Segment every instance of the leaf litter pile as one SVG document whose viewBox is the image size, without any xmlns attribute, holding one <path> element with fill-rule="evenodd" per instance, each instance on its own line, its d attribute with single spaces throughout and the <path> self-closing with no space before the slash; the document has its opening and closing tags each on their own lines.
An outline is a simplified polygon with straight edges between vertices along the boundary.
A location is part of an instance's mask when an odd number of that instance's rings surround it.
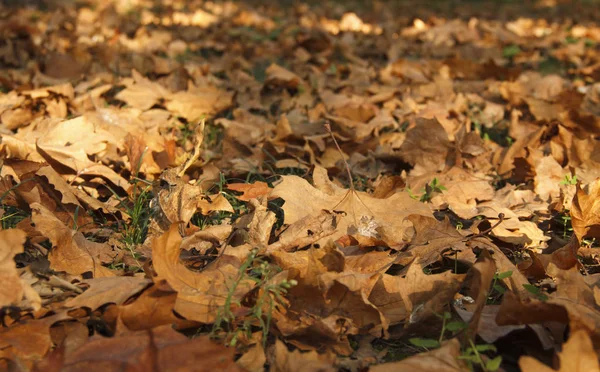
<svg viewBox="0 0 600 372">
<path fill-rule="evenodd" d="M 591 17 L 594 1 L 571 4 L 479 2 L 406 2 L 359 4 L 332 1 L 318 4 L 132 0 L 128 1 L 8 2 L 0 10 L 0 131 L 1 137 L 0 230 L 0 369 L 16 371 L 100 370 L 397 371 L 599 371 L 600 335 L 600 141 L 600 28 Z"/>
</svg>

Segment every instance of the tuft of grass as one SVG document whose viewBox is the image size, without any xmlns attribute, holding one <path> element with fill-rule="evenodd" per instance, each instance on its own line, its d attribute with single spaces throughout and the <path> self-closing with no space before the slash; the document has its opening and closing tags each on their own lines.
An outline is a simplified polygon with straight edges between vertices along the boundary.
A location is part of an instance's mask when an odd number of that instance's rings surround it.
<svg viewBox="0 0 600 372">
<path fill-rule="evenodd" d="M 129 221 L 123 226 L 121 231 L 122 237 L 122 241 L 129 252 L 136 262 L 137 266 L 136 270 L 141 270 L 142 264 L 137 260 L 141 257 L 136 251 L 136 247 L 144 242 L 147 236 L 150 220 L 153 214 L 153 210 L 150 206 L 150 202 L 153 197 L 151 190 L 151 185 L 147 185 L 143 188 L 135 184 L 132 194 L 125 199 L 120 197 L 116 192 L 109 187 L 114 196 L 119 202 L 118 208 L 126 212 L 130 217 Z"/>
<path fill-rule="evenodd" d="M 9 229 L 16 228 L 17 224 L 31 215 L 29 213 L 18 208 L 10 205 L 1 204 L 0 207 L 4 212 L 4 213 L 0 219 L 1 223 L 1 226 L 3 230 Z"/>
<path fill-rule="evenodd" d="M 438 193 L 442 193 L 442 192 L 447 190 L 447 188 L 441 184 L 437 178 L 434 178 L 430 183 L 425 185 L 425 188 L 421 189 L 422 194 L 420 196 L 413 194 L 410 188 L 405 189 L 409 194 L 411 198 L 418 200 L 424 203 L 430 202 L 433 197 Z"/>
<path fill-rule="evenodd" d="M 253 332 L 258 329 L 262 332 L 262 342 L 265 347 L 270 327 L 273 313 L 278 306 L 282 306 L 285 302 L 284 297 L 289 289 L 298 283 L 294 280 L 284 280 L 274 283 L 269 282 L 281 269 L 258 257 L 258 249 L 254 248 L 239 268 L 237 276 L 231 284 L 223 306 L 218 309 L 216 319 L 211 332 L 212 338 L 225 338 L 228 345 L 235 347 L 241 337 L 250 338 Z M 258 295 L 252 302 L 247 315 L 238 320 L 233 311 L 236 307 L 242 307 L 241 302 L 233 297 L 241 282 L 248 280 L 254 281 Z"/>
<path fill-rule="evenodd" d="M 469 370 L 479 370 L 492 372 L 498 370 L 502 362 L 502 356 L 491 357 L 483 353 L 494 354 L 498 351 L 495 346 L 491 344 L 475 344 L 469 338 L 469 344 L 464 347 L 461 354 L 458 358 L 464 360 L 469 367 Z M 460 320 L 456 321 L 452 321 L 452 315 L 449 311 L 442 314 L 436 314 L 442 321 L 442 326 L 439 339 L 418 338 L 410 338 L 409 341 L 412 345 L 426 350 L 435 349 L 440 347 L 445 338 L 445 333 L 450 333 L 451 337 L 455 337 L 464 330 L 468 328 L 468 324 Z"/>
<path fill-rule="evenodd" d="M 503 57 L 511 59 L 523 51 L 521 49 L 518 45 L 513 44 L 503 48 Z"/>
</svg>

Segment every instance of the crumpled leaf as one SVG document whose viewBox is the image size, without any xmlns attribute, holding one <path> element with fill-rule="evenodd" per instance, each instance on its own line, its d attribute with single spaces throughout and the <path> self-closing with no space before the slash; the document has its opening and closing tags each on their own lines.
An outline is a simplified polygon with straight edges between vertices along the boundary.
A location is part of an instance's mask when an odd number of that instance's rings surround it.
<svg viewBox="0 0 600 372">
<path fill-rule="evenodd" d="M 217 315 L 217 309 L 224 305 L 234 279 L 239 275 L 238 271 L 241 263 L 237 258 L 230 256 L 223 256 L 201 272 L 193 272 L 187 269 L 179 260 L 180 247 L 182 240 L 178 230 L 177 224 L 173 224 L 164 234 L 154 240 L 152 247 L 152 253 L 154 268 L 159 276 L 153 280 L 166 280 L 170 287 L 177 292 L 177 298 L 174 310 L 182 316 L 188 319 L 206 323 L 214 322 Z M 254 287 L 254 282 L 246 278 L 239 283 L 232 294 L 232 298 L 239 300 Z"/>
</svg>

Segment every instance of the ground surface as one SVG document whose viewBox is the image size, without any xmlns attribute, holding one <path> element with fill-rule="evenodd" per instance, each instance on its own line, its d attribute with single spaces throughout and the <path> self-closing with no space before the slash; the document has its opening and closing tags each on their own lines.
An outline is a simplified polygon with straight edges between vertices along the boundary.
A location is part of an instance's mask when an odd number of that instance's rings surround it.
<svg viewBox="0 0 600 372">
<path fill-rule="evenodd" d="M 597 352 L 600 348 L 600 293 L 597 239 L 600 235 L 600 35 L 594 1 L 564 2 L 461 1 L 411 2 L 227 2 L 124 0 L 125 1 L 49 1 L 7 2 L 0 8 L 0 150 L 1 157 L 0 306 L 0 370 L 236 370 L 459 371 L 464 370 L 599 371 Z"/>
</svg>

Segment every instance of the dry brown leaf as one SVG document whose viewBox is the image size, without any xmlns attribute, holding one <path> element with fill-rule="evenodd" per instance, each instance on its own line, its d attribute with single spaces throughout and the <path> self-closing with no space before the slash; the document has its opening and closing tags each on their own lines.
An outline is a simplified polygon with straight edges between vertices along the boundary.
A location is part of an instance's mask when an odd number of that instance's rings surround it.
<svg viewBox="0 0 600 372">
<path fill-rule="evenodd" d="M 477 260 L 470 270 L 467 274 L 467 278 L 465 279 L 466 287 L 465 293 L 474 300 L 473 306 L 466 305 L 472 313 L 469 322 L 466 335 L 465 336 L 469 339 L 471 343 L 475 342 L 476 335 L 478 334 L 483 310 L 487 302 L 490 287 L 496 271 L 496 266 L 489 252 L 484 249 L 480 254 Z"/>
<path fill-rule="evenodd" d="M 419 118 L 415 127 L 407 132 L 407 136 L 400 148 L 400 152 L 403 159 L 412 165 L 421 167 L 427 170 L 436 171 L 443 170 L 446 166 L 446 158 L 450 151 L 450 143 L 447 133 L 444 128 L 436 119 L 430 120 Z"/>
<path fill-rule="evenodd" d="M 419 258 L 411 264 L 405 277 L 394 279 L 399 282 L 398 291 L 410 316 L 410 322 L 414 324 L 433 316 L 433 314 L 440 313 L 443 308 L 454 296 L 460 287 L 464 279 L 464 275 L 454 274 L 450 271 L 446 271 L 440 274 L 436 274 L 428 275 L 423 272 L 423 267 Z"/>
<path fill-rule="evenodd" d="M 308 215 L 291 224 L 284 232 L 280 234 L 277 241 L 269 245 L 267 249 L 267 253 L 272 253 L 280 250 L 289 251 L 295 248 L 301 248 L 317 242 L 322 241 L 328 237 L 336 233 L 336 229 L 338 226 L 339 216 L 326 210 L 322 210 L 318 215 Z"/>
<path fill-rule="evenodd" d="M 187 319 L 205 323 L 213 323 L 217 315 L 217 309 L 224 304 L 228 295 L 230 286 L 235 279 L 239 275 L 238 271 L 241 263 L 238 259 L 230 256 L 223 256 L 202 272 L 193 272 L 187 269 L 179 260 L 180 248 L 182 239 L 179 234 L 177 224 L 173 224 L 168 231 L 154 240 L 152 247 L 153 265 L 159 277 L 154 280 L 166 280 L 170 287 L 177 292 L 177 298 L 174 310 Z M 239 300 L 253 288 L 254 282 L 248 279 L 240 281 L 233 294 L 233 298 Z"/>
<path fill-rule="evenodd" d="M 64 356 L 63 364 L 60 369 L 64 371 L 98 370 L 109 371 L 120 371 L 124 369 L 145 370 L 166 370 L 211 371 L 215 370 L 232 371 L 242 371 L 233 361 L 234 350 L 215 343 L 206 336 L 190 339 L 178 333 L 166 325 L 147 331 L 140 331 L 112 338 L 92 337 L 88 342 Z"/>
<path fill-rule="evenodd" d="M 143 77 L 140 73 L 135 70 L 132 70 L 132 79 L 126 80 L 125 85 L 128 87 L 118 93 L 115 98 L 116 98 L 125 102 L 130 106 L 142 110 L 148 110 L 162 98 L 168 95 L 170 93 L 159 84 L 153 82 Z"/>
<path fill-rule="evenodd" d="M 31 205 L 32 211 L 32 219 L 35 224 L 35 229 L 39 231 L 45 236 L 49 238 L 53 245 L 53 247 L 48 257 L 52 269 L 58 271 L 64 271 L 73 275 L 80 275 L 89 271 L 96 278 L 113 276 L 114 274 L 101 264 L 112 262 L 116 254 L 111 247 L 106 244 L 92 242 L 87 240 L 80 231 L 78 232 L 67 227 L 48 210 L 39 203 L 34 203 Z"/>
<path fill-rule="evenodd" d="M 23 252 L 23 245 L 26 239 L 26 235 L 24 231 L 15 229 L 0 231 L 0 281 L 4 284 L 0 290 L 0 307 L 18 305 L 22 300 L 24 292 L 23 285 L 19 276 L 14 258 L 15 255 Z"/>
<path fill-rule="evenodd" d="M 93 311 L 104 304 L 113 303 L 119 305 L 123 303 L 130 297 L 142 291 L 151 281 L 148 279 L 139 276 L 137 277 L 111 277 L 90 279 L 81 281 L 90 287 L 83 293 L 66 301 L 65 305 L 71 307 L 88 307 Z"/>
<path fill-rule="evenodd" d="M 166 108 L 174 114 L 182 117 L 186 119 L 190 122 L 195 122 L 205 117 L 210 117 L 228 108 L 232 105 L 233 94 L 212 86 L 203 86 L 201 87 L 192 87 L 187 91 L 183 92 L 179 92 L 172 94 L 167 97 Z"/>
<path fill-rule="evenodd" d="M 292 88 L 298 88 L 298 86 L 305 83 L 297 75 L 290 71 L 276 64 L 271 64 L 266 70 L 267 78 L 266 76 L 265 85 L 274 85 L 287 87 Z"/>
<path fill-rule="evenodd" d="M 332 372 L 336 370 L 332 365 L 335 360 L 335 355 L 330 353 L 320 354 L 316 351 L 312 351 L 305 353 L 300 352 L 299 350 L 289 351 L 286 345 L 278 339 L 275 345 L 274 359 L 271 366 L 271 371 L 278 372 L 301 372 L 318 371 L 325 372 L 330 371 Z"/>
<path fill-rule="evenodd" d="M 264 365 L 267 361 L 264 349 L 261 343 L 258 343 L 254 345 L 235 362 L 245 370 L 249 372 L 263 372 L 265 369 Z"/>
<path fill-rule="evenodd" d="M 260 181 L 250 184 L 246 183 L 242 183 L 228 184 L 227 187 L 230 190 L 242 192 L 242 195 L 236 196 L 239 200 L 246 201 L 250 201 L 250 199 L 257 198 L 264 195 L 269 194 L 270 190 L 267 183 Z"/>
<path fill-rule="evenodd" d="M 358 233 L 362 235 L 374 234 L 391 245 L 400 244 L 410 239 L 412 234 L 412 223 L 405 218 L 412 214 L 417 214 L 425 216 L 431 216 L 431 212 L 427 206 L 413 199 L 406 193 L 397 193 L 385 199 L 375 198 L 365 193 L 340 188 L 330 181 L 324 168 L 317 166 L 313 172 L 314 188 L 305 180 L 296 176 L 283 176 L 281 181 L 272 191 L 270 198 L 282 198 L 286 202 L 283 206 L 285 224 L 292 224 L 308 216 L 317 216 L 322 209 L 345 214 L 339 220 L 336 230 L 332 235 L 317 241 L 321 245 L 325 244 L 325 239 L 337 239 L 343 235 Z M 372 218 L 374 223 L 372 231 L 367 231 L 359 229 L 359 222 L 363 217 Z"/>
<path fill-rule="evenodd" d="M 428 372 L 432 371 L 455 372 L 462 371 L 467 368 L 464 362 L 458 358 L 461 354 L 460 342 L 456 339 L 451 339 L 443 344 L 440 348 L 432 351 L 422 353 L 397 362 L 386 363 L 370 367 L 369 370 L 374 372 L 401 371 Z"/>
<path fill-rule="evenodd" d="M 549 367 L 533 358 L 528 356 L 524 356 L 519 359 L 519 365 L 523 372 L 551 372 L 555 371 L 566 372 L 595 372 L 600 371 L 600 365 L 590 337 L 584 330 L 573 331 L 563 347 L 562 351 L 558 353 L 559 363 L 559 369 L 554 369 Z"/>
<path fill-rule="evenodd" d="M 590 191 L 586 193 L 578 184 L 575 196 L 572 203 L 571 216 L 571 221 L 573 228 L 573 230 L 580 242 L 586 237 L 593 238 L 600 238 L 600 180 L 596 180 L 588 186 Z"/>
<path fill-rule="evenodd" d="M 52 341 L 50 335 L 49 324 L 39 320 L 35 320 L 18 324 L 8 328 L 4 328 L 0 330 L 0 349 L 3 352 L 4 356 L 27 369 L 31 369 L 33 363 L 45 356 L 52 346 Z"/>
<path fill-rule="evenodd" d="M 178 293 L 175 292 L 166 285 L 156 284 L 147 289 L 134 301 L 128 304 L 119 307 L 119 317 L 127 329 L 132 331 L 147 330 L 163 325 L 172 325 L 176 329 L 182 329 L 191 323 L 180 318 L 173 311 Z"/>
</svg>

